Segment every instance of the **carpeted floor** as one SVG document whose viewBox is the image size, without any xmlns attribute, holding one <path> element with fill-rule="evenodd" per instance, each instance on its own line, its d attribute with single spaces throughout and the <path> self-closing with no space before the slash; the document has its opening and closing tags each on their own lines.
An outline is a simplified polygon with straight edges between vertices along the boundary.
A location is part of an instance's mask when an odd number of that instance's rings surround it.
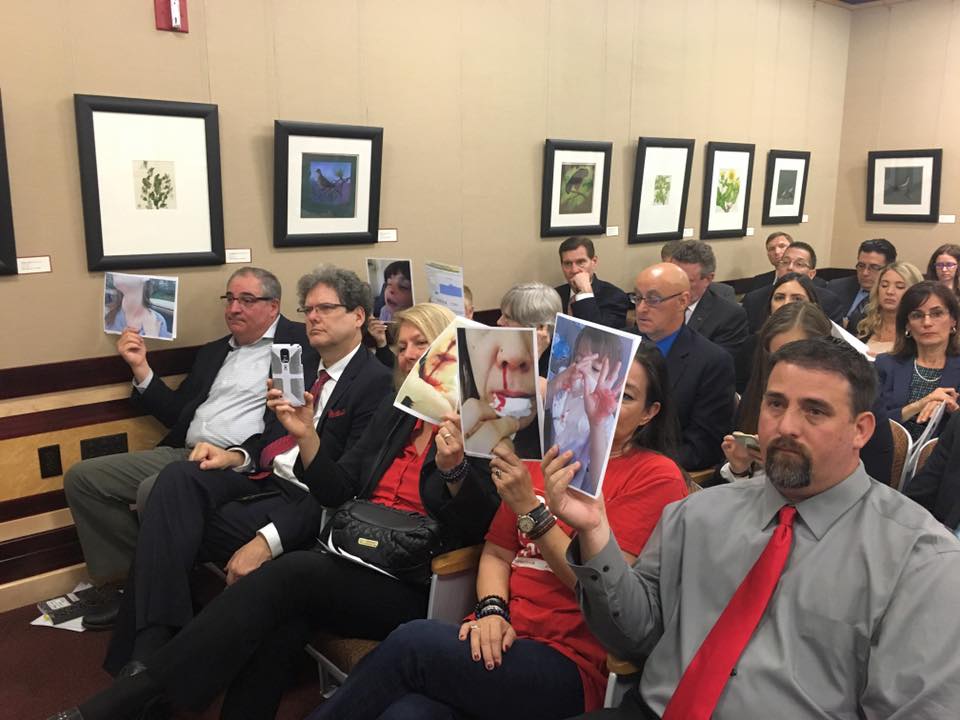
<svg viewBox="0 0 960 720">
<path fill-rule="evenodd" d="M 69 707 L 106 686 L 111 678 L 100 668 L 110 633 L 74 632 L 28 625 L 38 614 L 37 608 L 30 606 L 0 614 L 0 716 L 5 720 L 43 720 L 56 711 Z M 319 703 L 320 695 L 314 664 L 312 680 L 309 659 L 304 653 L 304 665 L 301 682 L 286 694 L 277 716 L 278 720 L 299 720 Z M 219 715 L 219 701 L 202 714 L 183 713 L 176 717 L 194 720 L 215 720 Z"/>
</svg>

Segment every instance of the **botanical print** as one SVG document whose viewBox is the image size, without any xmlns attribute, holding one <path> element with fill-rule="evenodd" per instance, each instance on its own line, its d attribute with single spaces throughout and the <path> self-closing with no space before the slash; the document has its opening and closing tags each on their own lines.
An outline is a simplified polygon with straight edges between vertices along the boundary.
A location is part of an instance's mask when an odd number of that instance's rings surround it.
<svg viewBox="0 0 960 720">
<path fill-rule="evenodd" d="M 561 182 L 559 201 L 559 214 L 578 214 L 591 213 L 593 209 L 594 184 L 596 168 L 595 164 L 574 164 L 562 163 Z"/>
<path fill-rule="evenodd" d="M 923 166 L 911 166 L 909 167 L 885 167 L 884 188 L 884 205 L 920 205 L 922 201 L 923 173 Z"/>
<path fill-rule="evenodd" d="M 794 169 L 785 169 L 780 171 L 777 186 L 775 200 L 775 205 L 793 205 L 795 200 L 797 187 L 798 171 Z"/>
<path fill-rule="evenodd" d="M 133 176 L 136 208 L 149 210 L 164 209 L 176 209 L 175 175 L 174 162 L 169 161 L 142 160 L 133 162 Z"/>
<path fill-rule="evenodd" d="M 671 175 L 656 175 L 654 182 L 654 191 L 653 204 L 663 206 L 668 205 L 672 179 Z"/>
<path fill-rule="evenodd" d="M 301 198 L 301 218 L 351 218 L 355 216 L 356 208 L 356 176 L 358 161 L 358 156 L 304 153 L 302 157 Z"/>
<path fill-rule="evenodd" d="M 738 200 L 741 186 L 741 181 L 735 169 L 731 168 L 719 170 L 716 191 L 716 206 L 725 213 L 729 213 Z"/>
</svg>

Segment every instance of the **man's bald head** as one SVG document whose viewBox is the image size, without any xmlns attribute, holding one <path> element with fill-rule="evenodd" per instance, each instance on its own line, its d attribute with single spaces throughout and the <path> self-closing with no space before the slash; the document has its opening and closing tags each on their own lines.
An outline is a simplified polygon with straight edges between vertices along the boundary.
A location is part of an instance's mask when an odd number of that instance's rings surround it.
<svg viewBox="0 0 960 720">
<path fill-rule="evenodd" d="M 682 269 L 673 263 L 659 263 L 646 268 L 640 272 L 635 281 L 635 292 L 638 299 L 642 297 L 645 301 L 636 303 L 636 324 L 640 333 L 651 340 L 657 341 L 676 332 L 684 324 L 684 312 L 690 301 L 690 286 L 688 277 Z"/>
</svg>

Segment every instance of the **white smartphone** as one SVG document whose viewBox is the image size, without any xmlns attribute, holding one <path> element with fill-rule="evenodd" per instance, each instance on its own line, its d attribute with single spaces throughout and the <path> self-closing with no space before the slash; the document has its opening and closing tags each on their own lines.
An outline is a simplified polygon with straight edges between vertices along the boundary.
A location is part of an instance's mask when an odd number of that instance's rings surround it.
<svg viewBox="0 0 960 720">
<path fill-rule="evenodd" d="M 302 359 L 302 347 L 298 344 L 272 344 L 271 349 L 271 372 L 273 387 L 281 390 L 284 398 L 293 406 L 304 406 L 304 395 L 305 389 Z"/>
<path fill-rule="evenodd" d="M 746 448 L 749 449 L 759 450 L 760 449 L 758 437 L 755 435 L 734 431 L 732 434 L 735 440 Z"/>
</svg>

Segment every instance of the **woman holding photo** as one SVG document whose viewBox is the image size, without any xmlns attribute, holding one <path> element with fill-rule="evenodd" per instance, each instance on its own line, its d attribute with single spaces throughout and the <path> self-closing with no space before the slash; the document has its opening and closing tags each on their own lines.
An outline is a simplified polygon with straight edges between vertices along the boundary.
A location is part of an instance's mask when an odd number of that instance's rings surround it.
<svg viewBox="0 0 960 720">
<path fill-rule="evenodd" d="M 488 531 L 477 578 L 478 603 L 476 613 L 459 627 L 436 621 L 413 621 L 398 628 L 357 666 L 336 694 L 309 716 L 308 720 L 399 718 L 437 719 L 463 716 L 482 719 L 525 718 L 564 718 L 601 707 L 606 683 L 606 652 L 587 628 L 574 594 L 575 577 L 564 560 L 571 532 L 544 504 L 544 476 L 562 471 L 573 456 L 551 448 L 541 467 L 521 461 L 503 445 L 496 449 L 492 475 L 503 502 Z M 682 472 L 671 458 L 679 432 L 669 399 L 665 360 L 653 345 L 641 346 L 629 368 L 611 456 L 602 486 L 607 515 L 627 562 L 632 563 L 652 533 L 664 506 L 687 495 Z"/>
</svg>

